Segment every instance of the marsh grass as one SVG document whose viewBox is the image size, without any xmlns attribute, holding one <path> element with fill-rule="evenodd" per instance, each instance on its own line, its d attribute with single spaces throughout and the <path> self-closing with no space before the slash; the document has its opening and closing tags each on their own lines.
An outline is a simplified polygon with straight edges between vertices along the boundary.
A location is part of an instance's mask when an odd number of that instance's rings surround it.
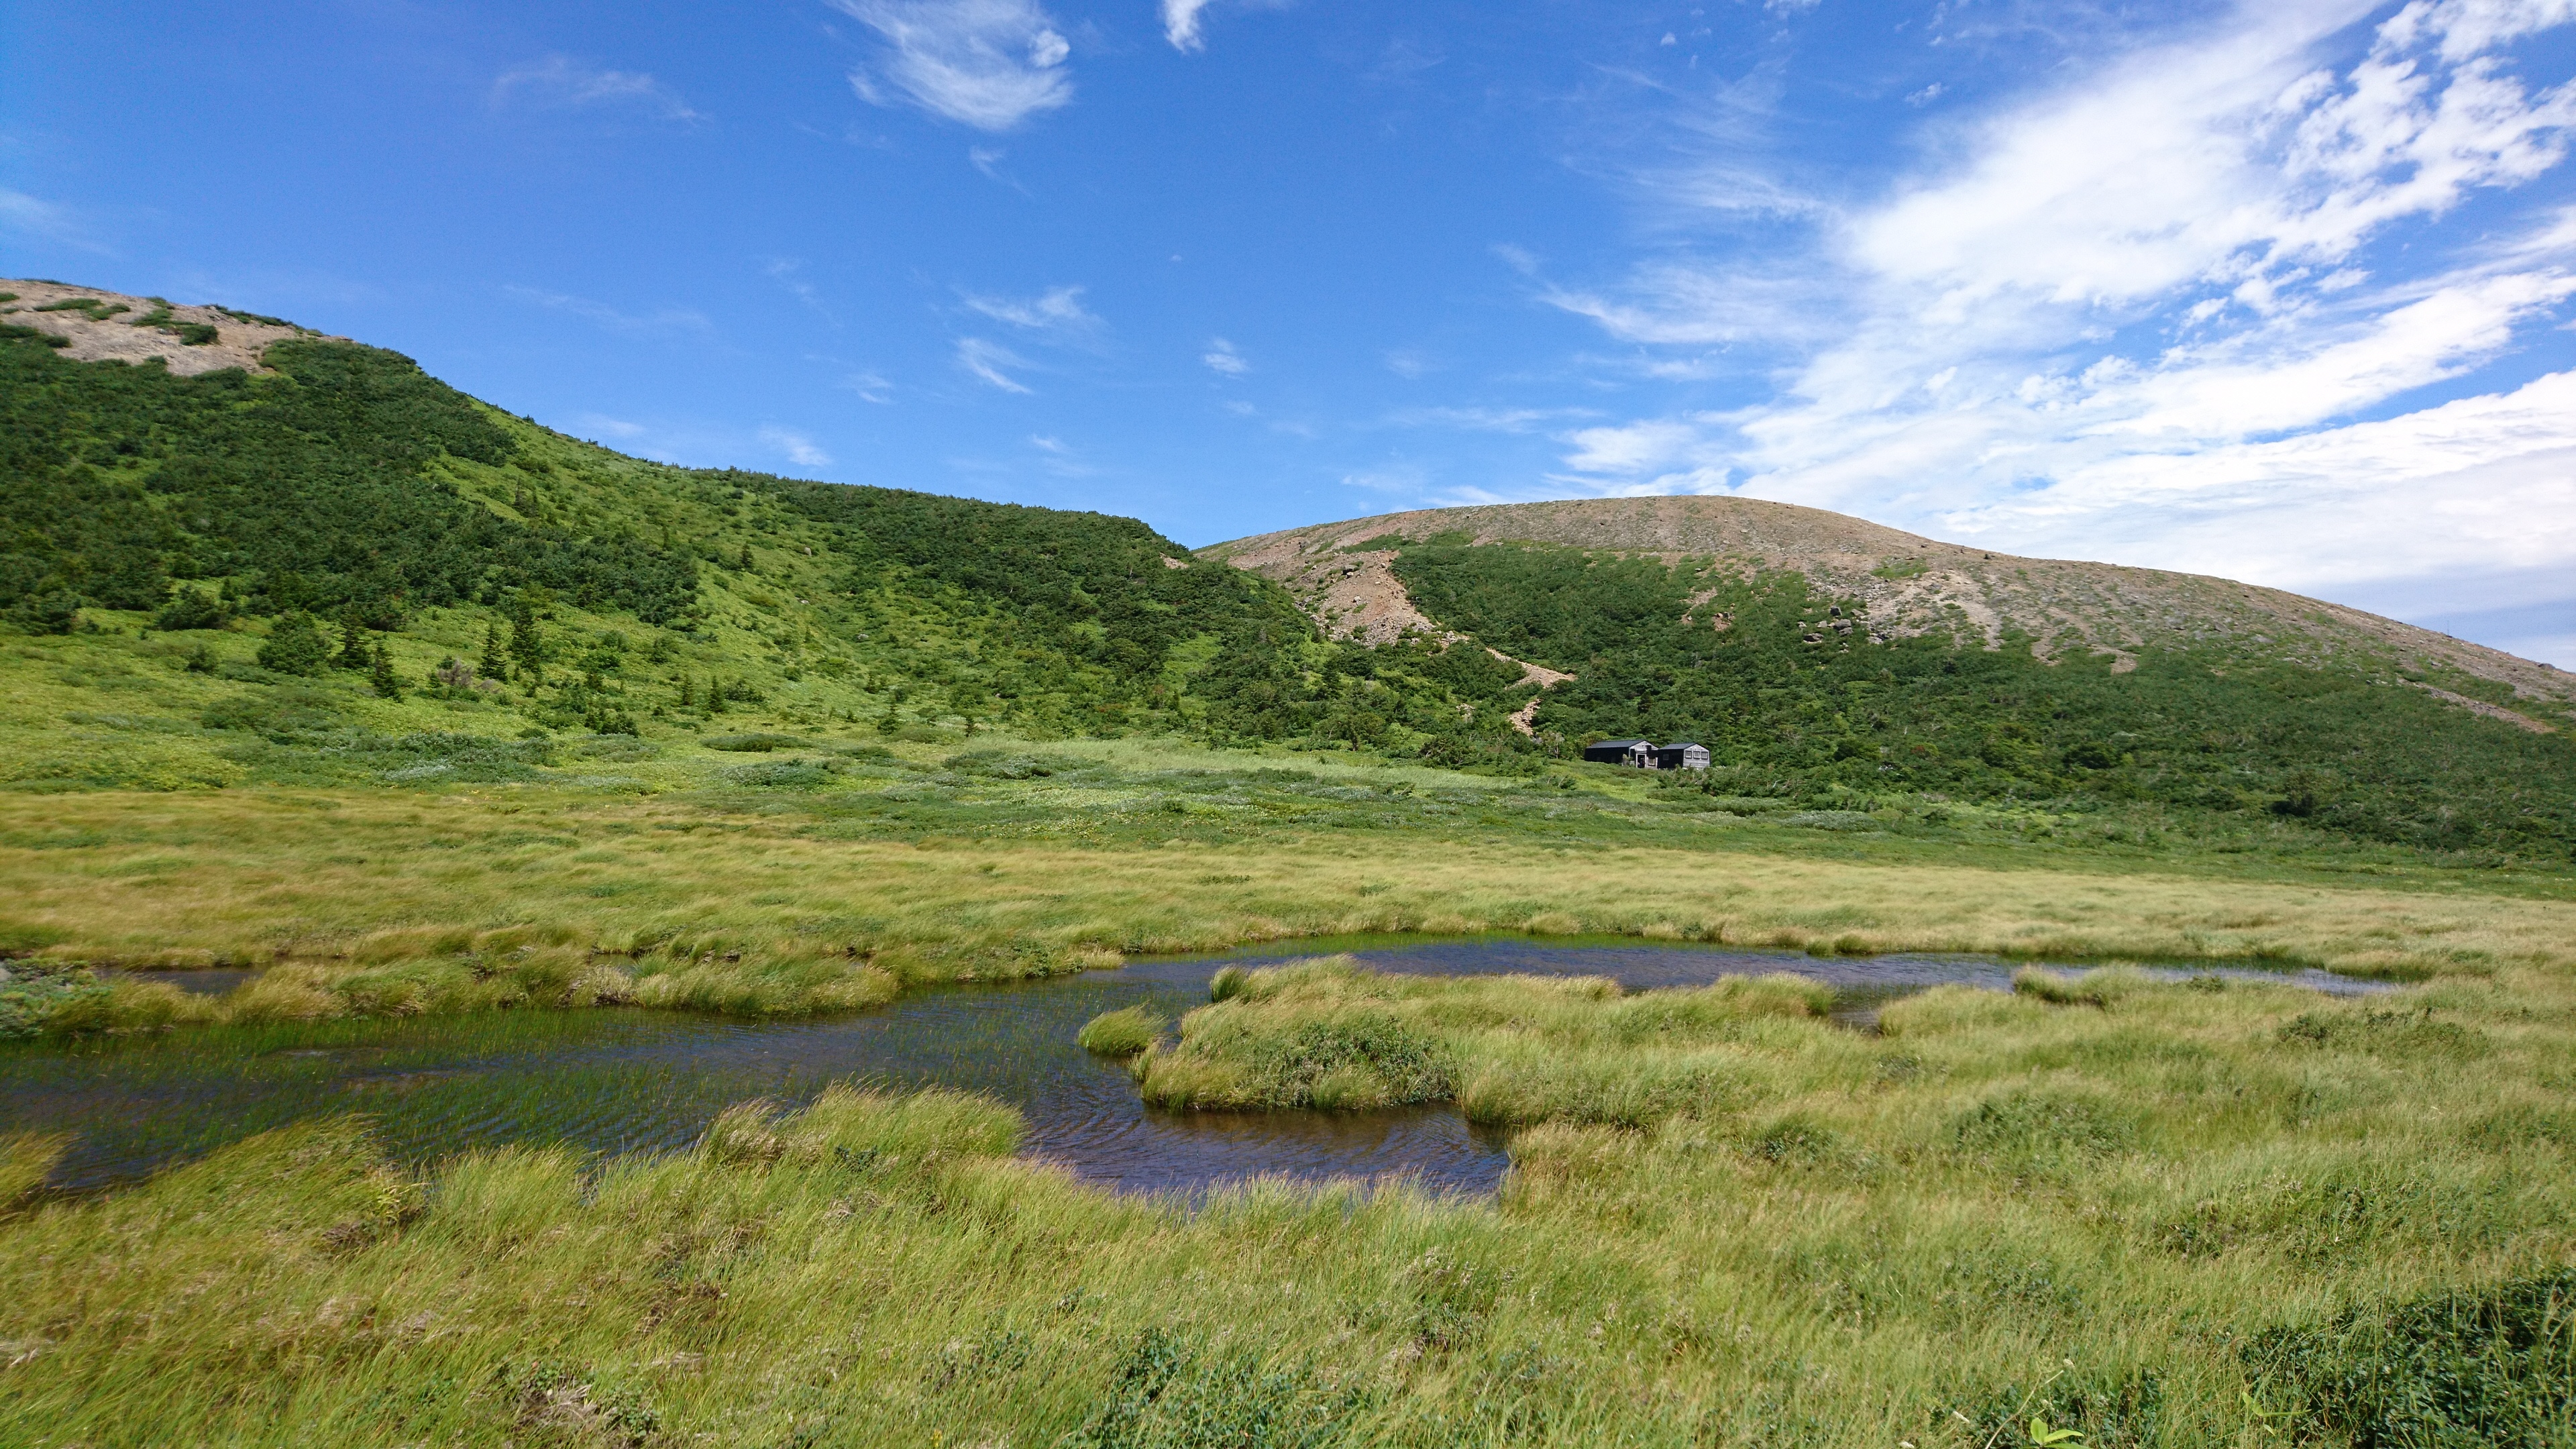
<svg viewBox="0 0 2576 1449">
<path fill-rule="evenodd" d="M 1085 1024 L 1078 1034 L 1078 1043 L 1087 1051 L 1106 1056 L 1131 1057 L 1147 1051 L 1156 1045 L 1167 1024 L 1165 1016 L 1148 1006 L 1140 1004 L 1102 1013 Z"/>
<path fill-rule="evenodd" d="M 1330 960 L 1242 973 L 1147 1061 L 1225 1086 L 1234 1108 L 1304 1099 L 1356 1064 L 1390 1095 L 1437 1062 L 1464 1108 L 1511 1123 L 1511 1172 L 1497 1202 L 1440 1201 L 1406 1188 L 1241 1186 L 1190 1204 L 1115 1197 L 1016 1156 L 1020 1119 L 976 1097 L 831 1089 L 800 1113 L 755 1099 L 721 1115 L 690 1151 L 603 1160 L 539 1146 L 475 1151 L 402 1174 L 355 1118 L 292 1124 L 105 1197 L 37 1203 L 0 1226 L 0 1414 L 40 1442 L 144 1443 L 175 1421 L 213 1442 L 1201 1444 L 1205 1443 L 1998 1445 L 2039 1417 L 2096 1445 L 2565 1443 L 2571 1409 L 2565 1264 L 2576 1251 L 2576 1146 L 2563 1139 L 2576 1016 L 2565 993 L 2454 980 L 2356 1007 L 2280 985 L 2141 982 L 2105 1005 L 1945 987 L 1887 1006 L 1880 1037 L 1831 1025 L 1822 989 L 1792 976 L 1626 995 L 1604 980 L 1389 977 Z M 2475 1055 L 2405 1047 L 2425 1021 L 2474 1033 Z M 55 1149 L 18 1141 L 0 1154 L 24 1178 Z"/>
<path fill-rule="evenodd" d="M 274 965 L 259 988 L 216 1013 L 289 1018 L 636 1003 L 759 1016 L 842 1010 L 884 1002 L 908 983 L 1023 979 L 1116 964 L 1126 954 L 1206 950 L 1293 937 L 1372 933 L 1597 935 L 1841 953 L 1929 949 L 2048 959 L 2310 964 L 2382 979 L 2517 982 L 2563 969 L 2576 936 L 2576 905 L 2555 899 L 2338 884 L 1947 865 L 1872 856 L 1842 860 L 1642 847 L 1580 852 L 1503 837 L 1443 852 L 1324 830 L 1229 846 L 1189 841 L 1097 847 L 986 837 L 909 842 L 842 838 L 828 818 L 676 800 L 513 789 L 491 794 L 0 795 L 0 937 L 24 936 L 39 962 L 161 967 Z M 206 1007 L 136 984 L 67 1023 L 88 1031 L 186 1023 Z M 2095 972 L 2070 990 L 2104 992 L 2118 979 Z"/>
</svg>

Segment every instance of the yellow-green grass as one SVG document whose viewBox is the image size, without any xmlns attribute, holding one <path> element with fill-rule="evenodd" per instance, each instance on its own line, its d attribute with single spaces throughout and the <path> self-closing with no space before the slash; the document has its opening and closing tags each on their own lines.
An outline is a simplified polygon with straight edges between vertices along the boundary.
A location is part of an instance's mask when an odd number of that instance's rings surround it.
<svg viewBox="0 0 2576 1449">
<path fill-rule="evenodd" d="M 2347 1444 L 2379 1384 L 2402 1399 L 2429 1330 L 2538 1294 L 2541 1353 L 2432 1360 L 2473 1379 L 2463 1442 L 2561 1443 L 2570 1424 L 2565 1266 L 2576 1256 L 2576 1014 L 2567 991 L 2460 978 L 2354 1004 L 2278 986 L 2136 984 L 2106 1007 L 1945 988 L 1888 1008 L 1880 1038 L 1818 1020 L 1813 988 L 1782 980 L 1628 997 L 1602 982 L 1391 979 L 1332 965 L 1255 973 L 1184 1026 L 1185 1043 L 1231 1021 L 1232 1061 L 1318 1021 L 1376 1012 L 1447 1056 L 1465 1099 L 1508 1102 L 1513 1168 L 1498 1202 L 1253 1185 L 1189 1206 L 1116 1197 L 1011 1156 L 1018 1119 L 972 1098 L 834 1092 L 800 1115 L 751 1104 L 724 1117 L 694 1154 L 589 1167 L 562 1150 L 480 1151 L 409 1177 L 383 1162 L 353 1120 L 288 1128 L 106 1198 L 42 1204 L 0 1221 L 0 1418 L 31 1443 L 161 1443 L 174 1423 L 204 1443 L 692 1444 L 1738 1444 L 1980 1446 L 2020 1443 L 2035 1416 L 2101 1445 Z M 49 1156 L 54 1143 L 0 1145 L 0 1164 Z"/>
<path fill-rule="evenodd" d="M 2303 963 L 2396 979 L 2459 977 L 2517 983 L 2566 970 L 2576 952 L 2576 902 L 2341 885 L 1806 858 L 1642 848 L 1573 851 L 1520 840 L 1423 848 L 1398 839 L 1339 835 L 1117 849 L 992 840 L 832 840 L 799 817 L 711 804 L 530 787 L 435 793 L 257 791 L 0 795 L 0 946 L 125 967 L 283 965 L 231 1009 L 275 1017 L 629 1001 L 756 1013 L 845 1008 L 885 1000 L 907 981 L 1018 978 L 1117 963 L 1125 954 L 1198 950 L 1295 937 L 1365 932 L 1595 934 L 1832 952 L 1971 951 L 2060 960 L 2177 959 Z"/>
</svg>

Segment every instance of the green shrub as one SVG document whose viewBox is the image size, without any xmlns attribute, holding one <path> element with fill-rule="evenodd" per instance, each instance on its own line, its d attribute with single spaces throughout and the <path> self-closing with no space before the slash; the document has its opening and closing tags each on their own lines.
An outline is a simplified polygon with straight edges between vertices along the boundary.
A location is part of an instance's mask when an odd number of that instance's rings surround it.
<svg viewBox="0 0 2576 1449">
<path fill-rule="evenodd" d="M 64 589 L 24 597 L 10 611 L 11 617 L 30 633 L 52 635 L 69 635 L 81 626 L 80 596 Z"/>
<path fill-rule="evenodd" d="M 821 761 L 799 759 L 779 761 L 766 761 L 729 767 L 719 772 L 719 778 L 728 784 L 761 788 L 812 789 L 827 783 L 832 777 L 831 766 Z"/>
<path fill-rule="evenodd" d="M 942 767 L 952 772 L 998 779 L 1017 780 L 1052 776 L 1065 766 L 1061 762 L 1045 761 L 1027 755 L 1010 755 L 1000 751 L 985 750 L 954 755 L 945 760 Z"/>
<path fill-rule="evenodd" d="M 180 588 L 154 617 L 154 629 L 169 631 L 221 629 L 231 616 L 230 608 L 216 596 L 196 585 Z"/>
<path fill-rule="evenodd" d="M 726 752 L 768 753 L 778 749 L 795 747 L 803 743 L 802 737 L 780 733 L 753 732 L 709 736 L 700 741 L 708 749 Z"/>
<path fill-rule="evenodd" d="M 331 656 L 331 646 L 310 615 L 298 613 L 290 615 L 274 628 L 258 649 L 256 657 L 261 667 L 278 673 L 297 676 L 314 676 L 323 672 Z"/>
</svg>

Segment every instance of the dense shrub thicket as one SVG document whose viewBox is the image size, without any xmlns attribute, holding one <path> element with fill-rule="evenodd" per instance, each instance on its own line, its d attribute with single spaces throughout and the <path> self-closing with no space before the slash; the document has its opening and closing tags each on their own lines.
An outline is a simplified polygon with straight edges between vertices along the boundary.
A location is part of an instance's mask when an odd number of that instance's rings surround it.
<svg viewBox="0 0 2576 1449">
<path fill-rule="evenodd" d="M 36 335 L 0 335 L 0 609 L 37 628 L 67 628 L 77 608 L 159 609 L 174 579 L 224 579 L 224 607 L 245 614 L 353 611 L 384 628 L 408 608 L 496 598 L 534 583 L 660 622 L 687 607 L 696 590 L 690 559 L 630 538 L 586 536 L 504 520 L 423 471 L 441 453 L 490 465 L 508 461 L 512 441 L 467 399 L 394 352 L 323 341 L 279 343 L 267 355 L 279 375 L 253 378 L 235 370 L 178 378 L 157 363 L 68 362 Z"/>
<path fill-rule="evenodd" d="M 1070 699 L 1075 724 L 1106 717 L 1176 726 L 1218 739 L 1326 738 L 1367 747 L 1434 736 L 1477 736 L 1488 749 L 1508 744 L 1500 713 L 1462 710 L 1518 676 L 1472 646 L 1445 650 L 1420 642 L 1375 649 L 1327 642 L 1284 590 L 1240 569 L 1194 561 L 1186 549 L 1132 518 L 982 502 L 901 490 L 815 483 L 729 472 L 702 476 L 729 487 L 761 490 L 834 531 L 850 569 L 849 592 L 862 599 L 888 589 L 928 591 L 964 614 L 979 615 L 1002 666 L 993 680 L 995 711 L 1024 715 L 1041 695 Z"/>
<path fill-rule="evenodd" d="M 2051 663 L 2034 657 L 2026 637 L 1995 650 L 1938 636 L 1875 642 L 1857 604 L 1812 593 L 1801 574 L 1745 576 L 1712 565 L 1676 566 L 1549 546 L 1472 546 L 1457 538 L 1403 546 L 1394 569 L 1426 615 L 1519 657 L 1577 674 L 1548 693 L 1537 722 L 1572 739 L 1624 736 L 1700 740 L 1734 770 L 1712 788 L 1804 792 L 1823 786 L 1944 793 L 1959 798 L 2150 800 L 2191 807 L 2272 812 L 2365 837 L 2432 848 L 2566 853 L 2576 846 L 2576 744 L 2461 713 L 2404 684 L 2388 669 L 2304 666 L 2246 651 L 2145 652 L 2132 672 L 2113 673 L 2109 659 L 2080 654 Z"/>
</svg>

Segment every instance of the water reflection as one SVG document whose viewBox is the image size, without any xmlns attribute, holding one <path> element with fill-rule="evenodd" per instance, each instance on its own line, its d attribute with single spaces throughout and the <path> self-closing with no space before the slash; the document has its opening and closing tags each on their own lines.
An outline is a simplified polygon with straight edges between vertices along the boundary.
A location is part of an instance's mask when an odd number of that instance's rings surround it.
<svg viewBox="0 0 2576 1449">
<path fill-rule="evenodd" d="M 509 1012 L 470 1017 L 202 1029 L 152 1038 L 0 1047 L 0 1131 L 69 1130 L 78 1135 L 55 1180 L 70 1191 L 113 1185 L 251 1134 L 315 1115 L 358 1110 L 374 1117 L 393 1152 L 412 1162 L 499 1142 L 558 1142 L 605 1154 L 685 1147 L 724 1106 L 758 1095 L 799 1103 L 833 1080 L 859 1079 L 901 1089 L 934 1084 L 990 1094 L 1029 1118 L 1028 1152 L 1121 1191 L 1193 1193 L 1260 1174 L 1309 1180 L 1411 1174 L 1436 1191 L 1491 1193 L 1507 1163 L 1500 1140 L 1445 1109 L 1362 1115 L 1166 1113 L 1145 1108 L 1121 1066 L 1086 1055 L 1073 1042 L 1078 1027 L 1098 1012 L 1144 1002 L 1174 1017 L 1203 1001 L 1213 972 L 1347 950 L 1375 969 L 1402 973 L 1610 975 L 1630 991 L 1703 985 L 1723 976 L 1792 970 L 1838 987 L 1849 1018 L 1862 1021 L 1885 999 L 1947 981 L 2006 990 L 2012 967 L 1984 958 L 1919 955 L 1835 959 L 1681 946 L 1485 940 L 1313 941 L 1198 957 L 1139 961 L 1121 969 L 1057 982 L 923 991 L 875 1013 L 818 1021 L 751 1023 L 651 1011 Z M 2313 971 L 2285 978 L 2337 993 L 2371 986 Z"/>
</svg>

